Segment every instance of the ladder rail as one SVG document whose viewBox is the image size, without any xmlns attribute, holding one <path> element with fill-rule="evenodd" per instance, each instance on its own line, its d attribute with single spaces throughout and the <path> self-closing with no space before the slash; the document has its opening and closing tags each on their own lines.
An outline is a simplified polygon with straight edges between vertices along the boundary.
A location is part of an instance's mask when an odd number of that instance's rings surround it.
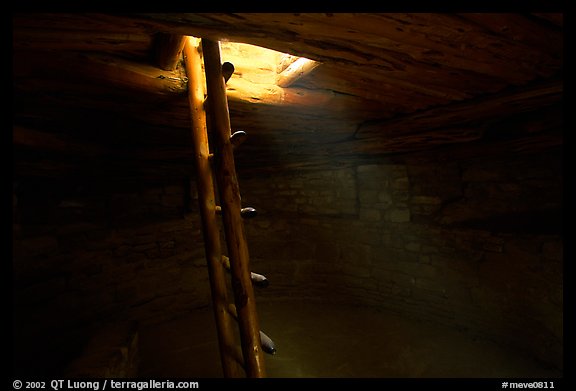
<svg viewBox="0 0 576 391">
<path fill-rule="evenodd" d="M 238 315 L 238 320 L 245 371 L 248 377 L 266 377 L 263 352 L 261 345 L 259 321 L 256 309 L 255 297 L 250 274 L 249 253 L 243 221 L 241 214 L 241 200 L 238 181 L 236 174 L 231 133 L 230 121 L 225 83 L 222 70 L 219 42 L 203 38 L 201 42 L 204 61 L 207 90 L 207 102 L 211 112 L 211 133 L 215 142 L 214 155 L 215 171 L 220 199 L 225 236 L 231 267 L 231 277 L 235 303 Z"/>
<path fill-rule="evenodd" d="M 188 94 L 191 116 L 194 153 L 199 205 L 211 290 L 211 294 L 217 331 L 222 368 L 225 377 L 234 378 L 244 377 L 244 370 L 242 364 L 242 358 L 237 347 L 235 332 L 236 321 L 230 313 L 228 308 L 229 302 L 225 267 L 221 261 L 222 257 L 219 226 L 217 221 L 213 174 L 211 165 L 207 131 L 207 116 L 204 106 L 204 90 L 202 64 L 202 59 L 199 50 L 200 40 L 188 36 L 184 48 L 184 55 L 186 72 L 188 76 Z"/>
</svg>

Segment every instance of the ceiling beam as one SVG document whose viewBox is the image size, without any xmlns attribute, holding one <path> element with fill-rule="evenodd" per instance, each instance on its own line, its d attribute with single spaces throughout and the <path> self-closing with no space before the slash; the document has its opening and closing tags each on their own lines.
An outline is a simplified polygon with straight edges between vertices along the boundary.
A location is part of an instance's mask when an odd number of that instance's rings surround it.
<svg viewBox="0 0 576 391">
<path fill-rule="evenodd" d="M 298 80 L 308 74 L 314 69 L 320 65 L 318 62 L 304 58 L 299 58 L 294 62 L 290 64 L 287 68 L 277 75 L 276 84 L 281 87 L 285 88 L 289 87 Z"/>
<path fill-rule="evenodd" d="M 156 65 L 160 68 L 164 70 L 172 71 L 176 69 L 182 53 L 187 36 L 163 33 L 157 33 L 154 38 L 152 46 L 152 50 Z"/>
<path fill-rule="evenodd" d="M 172 71 L 163 70 L 150 64 L 130 60 L 113 55 L 88 53 L 68 52 L 48 56 L 40 52 L 25 53 L 17 52 L 14 57 L 14 66 L 13 70 L 16 82 L 16 89 L 24 88 L 36 89 L 35 81 L 54 80 L 56 84 L 60 84 L 59 89 L 65 89 L 66 84 L 59 81 L 63 79 L 77 85 L 87 82 L 99 85 L 111 86 L 121 91 L 135 91 L 153 95 L 174 95 L 181 94 L 184 98 L 187 88 L 187 80 L 184 74 L 177 69 Z"/>
<path fill-rule="evenodd" d="M 162 31 L 248 43 L 338 66 L 355 68 L 366 77 L 440 98 L 463 99 L 481 92 L 494 92 L 494 85 L 506 81 L 522 85 L 538 76 L 547 77 L 553 74 L 561 64 L 560 59 L 531 46 L 529 41 L 515 40 L 513 34 L 507 39 L 500 37 L 470 21 L 452 15 L 427 13 L 403 14 L 353 14 L 347 13 L 328 15 L 315 13 L 291 14 L 182 14 L 176 15 L 156 14 L 127 14 L 127 23 L 142 23 Z"/>
</svg>

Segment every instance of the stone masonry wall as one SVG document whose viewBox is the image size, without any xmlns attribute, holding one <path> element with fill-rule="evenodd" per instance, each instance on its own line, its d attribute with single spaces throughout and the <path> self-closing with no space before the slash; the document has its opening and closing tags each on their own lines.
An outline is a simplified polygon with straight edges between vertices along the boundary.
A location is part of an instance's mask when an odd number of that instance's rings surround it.
<svg viewBox="0 0 576 391">
<path fill-rule="evenodd" d="M 562 278 L 563 246 L 561 226 L 562 194 L 561 157 L 556 151 L 536 156 L 496 157 L 462 160 L 404 158 L 329 170 L 294 172 L 240 179 L 243 205 L 256 207 L 259 216 L 245 221 L 253 271 L 267 275 L 270 286 L 256 291 L 257 301 L 297 297 L 369 305 L 426 321 L 441 323 L 523 349 L 546 363 L 562 367 Z M 161 322 L 210 304 L 210 293 L 194 183 L 189 180 L 174 184 L 109 184 L 33 178 L 17 178 L 13 194 L 13 268 L 15 365 L 22 374 L 52 374 L 81 352 L 83 345 L 102 323 L 118 321 Z"/>
<path fill-rule="evenodd" d="M 146 187 L 118 187 L 113 184 L 75 184 L 54 180 L 26 178 L 16 183 L 13 200 L 13 266 L 15 367 L 34 375 L 51 374 L 65 366 L 67 360 L 79 354 L 87 340 L 105 324 L 124 321 L 161 322 L 210 304 L 210 291 L 199 218 L 196 211 L 197 201 L 185 184 L 169 184 Z"/>
<path fill-rule="evenodd" d="M 522 349 L 549 365 L 562 367 L 562 239 L 560 214 L 562 199 L 561 158 L 552 153 L 544 156 L 479 159 L 460 162 L 411 160 L 361 165 L 349 168 L 240 179 L 244 205 L 257 208 L 260 216 L 246 222 L 252 269 L 269 277 L 270 287 L 257 292 L 257 300 L 271 300 L 281 297 L 310 297 L 374 306 L 426 321 L 432 321 L 467 330 L 471 333 Z"/>
</svg>

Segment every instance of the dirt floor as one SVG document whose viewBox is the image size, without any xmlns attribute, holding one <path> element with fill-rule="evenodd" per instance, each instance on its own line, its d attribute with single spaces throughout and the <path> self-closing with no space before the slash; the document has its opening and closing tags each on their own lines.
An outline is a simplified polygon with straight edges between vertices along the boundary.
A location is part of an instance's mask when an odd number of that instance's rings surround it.
<svg viewBox="0 0 576 391">
<path fill-rule="evenodd" d="M 544 368 L 525 354 L 502 347 L 494 343 L 473 338 L 465 333 L 439 325 L 431 324 L 364 307 L 344 306 L 311 301 L 257 302 L 261 329 L 275 341 L 277 351 L 275 355 L 265 355 L 265 361 L 268 377 L 359 378 L 501 378 L 505 377 L 532 378 L 562 377 L 562 372 Z M 140 331 L 140 375 L 144 377 L 197 378 L 222 377 L 213 313 L 209 308 L 194 311 L 191 315 L 164 324 L 144 327 Z"/>
</svg>

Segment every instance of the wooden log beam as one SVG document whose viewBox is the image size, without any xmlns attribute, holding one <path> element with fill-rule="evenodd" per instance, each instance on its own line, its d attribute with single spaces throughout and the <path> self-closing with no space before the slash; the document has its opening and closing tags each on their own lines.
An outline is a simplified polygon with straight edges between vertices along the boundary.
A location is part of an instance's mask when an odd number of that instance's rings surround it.
<svg viewBox="0 0 576 391">
<path fill-rule="evenodd" d="M 278 74 L 276 82 L 277 85 L 284 88 L 289 87 L 298 80 L 308 74 L 314 69 L 320 65 L 318 62 L 304 58 L 299 58 L 280 73 Z"/>
<path fill-rule="evenodd" d="M 162 69 L 171 71 L 176 69 L 179 60 L 187 38 L 187 36 L 164 33 L 157 33 L 154 38 L 153 45 L 153 51 L 156 64 Z"/>
<path fill-rule="evenodd" d="M 209 151 L 206 114 L 203 103 L 204 99 L 204 78 L 199 50 L 199 40 L 190 38 L 185 41 L 184 51 L 186 72 L 189 80 L 189 100 L 191 116 L 193 141 L 199 204 L 210 280 L 211 292 L 219 342 L 221 361 L 225 377 L 230 378 L 243 377 L 244 370 L 234 355 L 237 345 L 233 327 L 235 323 L 228 311 L 228 299 L 225 269 L 221 262 L 222 254 L 220 240 L 220 233 L 216 216 L 216 207 L 212 169 L 209 158 Z"/>
<path fill-rule="evenodd" d="M 534 40 L 545 42 L 538 29 L 531 29 L 524 38 L 517 40 L 513 29 L 498 35 L 489 30 L 490 25 L 526 25 L 523 15 L 509 14 L 496 15 L 499 22 L 490 21 L 491 15 L 481 16 L 475 21 L 454 15 L 422 13 L 408 14 L 357 14 L 345 13 L 328 15 L 319 13 L 299 14 L 213 14 L 168 14 L 155 13 L 112 15 L 101 14 L 89 15 L 55 14 L 15 19 L 15 34 L 32 29 L 37 30 L 36 39 L 41 40 L 44 32 L 48 33 L 57 27 L 70 29 L 72 42 L 77 33 L 87 37 L 77 45 L 81 51 L 83 45 L 94 44 L 82 28 L 84 24 L 103 33 L 116 34 L 124 29 L 132 34 L 139 32 L 144 37 L 154 31 L 163 31 L 173 34 L 202 36 L 214 39 L 222 38 L 259 45 L 321 61 L 327 64 L 331 63 L 354 74 L 353 80 L 364 78 L 369 82 L 417 92 L 435 99 L 465 99 L 477 94 L 495 92 L 504 83 L 522 84 L 540 75 L 547 78 L 563 65 L 558 53 L 549 53 L 540 46 L 532 46 Z M 116 40 L 108 45 L 108 38 L 97 38 L 93 40 L 103 50 L 115 50 Z M 16 43 L 24 49 L 31 42 L 19 37 Z M 56 45 L 60 36 L 56 35 L 52 40 Z M 554 42 L 549 48 L 560 45 Z"/>
<path fill-rule="evenodd" d="M 439 98 L 462 99 L 484 92 L 493 92 L 503 81 L 521 84 L 540 76 L 549 77 L 561 67 L 561 60 L 512 39 L 503 39 L 470 22 L 452 15 L 424 13 L 404 14 L 356 14 L 346 13 L 327 15 L 319 13 L 289 14 L 240 14 L 187 14 L 183 15 L 147 14 L 129 15 L 134 19 L 175 33 L 209 37 L 213 39 L 217 37 L 261 46 L 354 70 L 381 84 L 387 84 Z"/>
<path fill-rule="evenodd" d="M 15 53 L 24 50 L 41 51 L 45 54 L 52 52 L 74 51 L 115 53 L 143 58 L 148 55 L 152 39 L 149 29 L 141 24 L 133 23 L 128 23 L 124 17 L 117 15 L 104 15 L 80 13 L 36 13 L 32 14 L 21 13 L 13 15 L 13 48 Z"/>
<path fill-rule="evenodd" d="M 232 145 L 230 141 L 231 132 L 230 121 L 218 41 L 202 39 L 202 47 L 204 58 L 208 98 L 208 104 L 212 111 L 211 115 L 212 133 L 216 142 L 214 156 L 216 175 L 222 207 L 223 220 L 229 258 L 231 263 L 232 281 L 236 306 L 238 312 L 242 349 L 247 377 L 266 377 L 263 354 L 260 342 L 260 330 L 253 288 L 250 275 L 249 254 L 243 221 L 240 213 L 241 205 L 239 186 L 236 172 Z"/>
<path fill-rule="evenodd" d="M 62 78 L 73 81 L 76 85 L 88 82 L 99 85 L 110 86 L 122 91 L 140 92 L 156 96 L 161 95 L 185 95 L 188 81 L 177 71 L 166 71 L 154 66 L 121 58 L 113 55 L 85 53 L 63 53 L 56 56 L 51 56 L 28 52 L 24 53 L 16 53 L 14 59 L 14 77 L 26 81 L 33 90 L 35 86 L 34 81 L 38 80 L 42 83 L 52 79 L 61 84 Z"/>
</svg>

